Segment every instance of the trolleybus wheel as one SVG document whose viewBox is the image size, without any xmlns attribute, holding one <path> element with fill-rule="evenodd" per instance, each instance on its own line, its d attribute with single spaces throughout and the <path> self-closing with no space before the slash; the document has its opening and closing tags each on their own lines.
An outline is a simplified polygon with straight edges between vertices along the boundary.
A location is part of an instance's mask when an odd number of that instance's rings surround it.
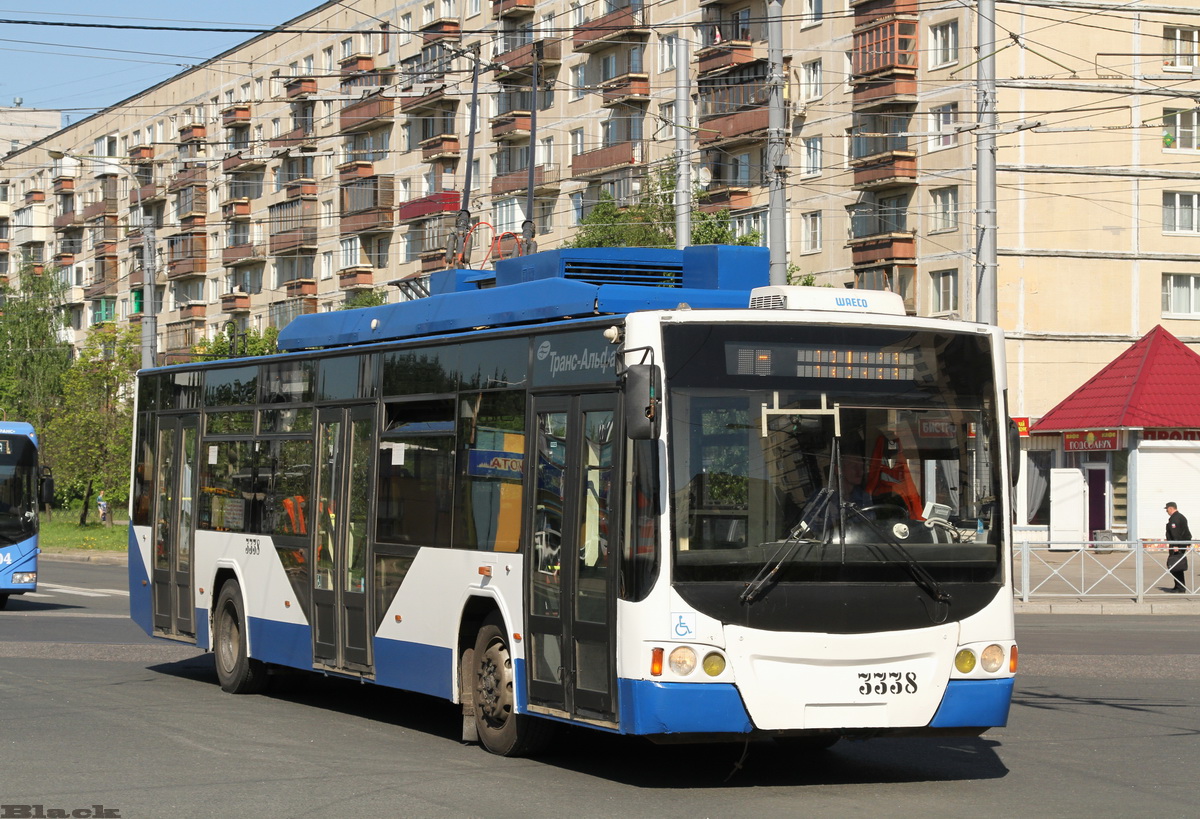
<svg viewBox="0 0 1200 819">
<path fill-rule="evenodd" d="M 5 609 L 8 603 L 9 594 L 5 593 L 0 595 L 0 610 Z"/>
<path fill-rule="evenodd" d="M 554 725 L 548 721 L 519 714 L 515 712 L 514 671 L 507 636 L 496 619 L 489 619 L 484 624 L 477 636 L 474 652 L 475 678 L 474 704 L 475 720 L 480 741 L 489 752 L 504 756 L 526 756 L 544 748 L 550 740 Z"/>
<path fill-rule="evenodd" d="M 248 656 L 243 604 L 238 581 L 230 579 L 222 587 L 215 612 L 214 635 L 214 649 L 218 679 L 223 690 L 230 693 L 241 694 L 261 693 L 265 688 L 268 680 L 266 664 Z"/>
</svg>

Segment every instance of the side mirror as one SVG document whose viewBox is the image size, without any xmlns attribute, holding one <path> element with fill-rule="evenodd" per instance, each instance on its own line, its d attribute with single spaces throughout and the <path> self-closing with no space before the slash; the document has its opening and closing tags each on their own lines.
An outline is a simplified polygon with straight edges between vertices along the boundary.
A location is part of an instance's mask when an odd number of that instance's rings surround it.
<svg viewBox="0 0 1200 819">
<path fill-rule="evenodd" d="M 53 503 L 55 488 L 54 478 L 50 467 L 42 466 L 40 474 L 41 480 L 39 490 L 39 505 L 43 506 Z"/>
<path fill-rule="evenodd" d="M 652 440 L 658 437 L 660 428 L 661 386 L 661 376 L 659 366 L 652 364 L 635 364 L 627 367 L 623 374 L 625 388 L 624 401 L 625 431 L 626 437 L 632 440 Z"/>
<path fill-rule="evenodd" d="M 1019 480 L 1020 474 L 1021 455 L 1020 442 L 1020 435 L 1018 427 L 1015 421 L 1010 418 L 1008 420 L 1008 457 L 1010 469 L 1010 481 L 1012 486 L 1016 486 Z"/>
</svg>

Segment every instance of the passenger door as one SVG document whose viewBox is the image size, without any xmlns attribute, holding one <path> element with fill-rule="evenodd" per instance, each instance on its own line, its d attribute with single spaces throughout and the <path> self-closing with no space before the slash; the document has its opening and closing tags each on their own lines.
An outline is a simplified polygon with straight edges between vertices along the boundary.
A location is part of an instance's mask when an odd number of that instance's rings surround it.
<svg viewBox="0 0 1200 819">
<path fill-rule="evenodd" d="M 530 443 L 532 515 L 526 547 L 528 574 L 527 676 L 530 703 L 535 709 L 564 712 L 570 716 L 616 722 L 615 627 L 615 569 L 619 546 L 617 462 L 620 453 L 615 394 L 536 397 Z"/>
<path fill-rule="evenodd" d="M 373 464 L 375 423 L 373 406 L 320 409 L 318 421 L 315 550 L 312 597 L 313 613 L 314 662 L 316 666 L 358 672 L 371 672 L 373 662 L 370 621 L 370 556 L 368 550 L 368 508 Z"/>
<path fill-rule="evenodd" d="M 195 636 L 194 599 L 192 589 L 192 553 L 194 538 L 195 487 L 197 470 L 199 420 L 196 414 L 159 417 L 157 450 L 159 457 L 154 496 L 154 554 L 152 575 L 154 623 L 155 631 L 166 636 Z"/>
</svg>

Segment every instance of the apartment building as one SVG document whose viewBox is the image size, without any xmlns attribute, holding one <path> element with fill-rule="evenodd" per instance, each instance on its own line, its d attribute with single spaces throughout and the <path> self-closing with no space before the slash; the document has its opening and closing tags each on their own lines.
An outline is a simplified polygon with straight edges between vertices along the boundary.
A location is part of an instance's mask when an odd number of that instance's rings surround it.
<svg viewBox="0 0 1200 819">
<path fill-rule="evenodd" d="M 423 276 L 442 268 L 469 178 L 471 264 L 520 251 L 521 226 L 529 217 L 542 250 L 562 244 L 602 195 L 632 203 L 654 169 L 674 165 L 676 124 L 685 125 L 700 193 L 695 209 L 728 210 L 737 232 L 784 244 L 793 270 L 830 286 L 894 289 L 915 315 L 975 317 L 976 14 L 969 4 L 904 0 L 786 0 L 783 7 L 788 139 L 787 236 L 767 236 L 765 0 L 364 0 L 353 4 L 327 3 L 9 156 L 0 172 L 0 260 L 5 275 L 23 261 L 65 277 L 75 342 L 96 322 L 141 320 L 147 219 L 152 226 L 159 356 L 169 362 L 223 328 L 281 326 L 299 313 L 336 309 L 363 289 L 383 290 L 391 300 L 421 296 Z M 1195 74 L 1200 45 L 1194 2 L 1146 7 L 1088 1 L 1000 3 L 996 14 L 999 322 L 1009 333 L 1011 414 L 1036 419 L 1158 324 L 1193 346 L 1200 338 L 1200 176 Z M 1056 466 L 1105 468 L 1109 525 L 1124 525 L 1127 472 L 1120 453 L 1071 453 L 1053 436 L 1033 436 L 1027 465 L 1039 474 Z M 677 109 L 676 64 L 687 59 L 689 117 Z M 1038 519 L 1043 502 L 1018 491 L 1019 523 Z"/>
</svg>

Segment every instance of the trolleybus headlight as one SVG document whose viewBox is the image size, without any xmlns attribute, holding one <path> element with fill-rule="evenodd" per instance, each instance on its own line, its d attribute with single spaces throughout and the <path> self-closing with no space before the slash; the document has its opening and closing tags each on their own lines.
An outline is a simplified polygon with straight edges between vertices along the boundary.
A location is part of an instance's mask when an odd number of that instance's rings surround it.
<svg viewBox="0 0 1200 819">
<path fill-rule="evenodd" d="M 718 676 L 723 673 L 726 667 L 726 660 L 719 652 L 711 652 L 704 657 L 702 664 L 702 668 L 707 675 L 714 677 Z"/>
<path fill-rule="evenodd" d="M 686 676 L 694 671 L 697 663 L 697 657 L 694 650 L 685 646 L 681 646 L 673 649 L 669 656 L 669 666 L 673 673 L 679 676 Z"/>
<path fill-rule="evenodd" d="M 971 672 L 976 666 L 976 656 L 972 650 L 964 648 L 959 651 L 955 657 L 955 667 L 960 673 L 967 674 Z"/>
<path fill-rule="evenodd" d="M 36 572 L 18 572 L 12 574 L 12 582 L 15 584 L 30 584 L 36 582 Z"/>
<path fill-rule="evenodd" d="M 1003 650 L 1000 645 L 993 644 L 986 647 L 982 652 L 980 656 L 980 663 L 985 672 L 993 673 L 1000 669 L 1005 659 Z"/>
</svg>

